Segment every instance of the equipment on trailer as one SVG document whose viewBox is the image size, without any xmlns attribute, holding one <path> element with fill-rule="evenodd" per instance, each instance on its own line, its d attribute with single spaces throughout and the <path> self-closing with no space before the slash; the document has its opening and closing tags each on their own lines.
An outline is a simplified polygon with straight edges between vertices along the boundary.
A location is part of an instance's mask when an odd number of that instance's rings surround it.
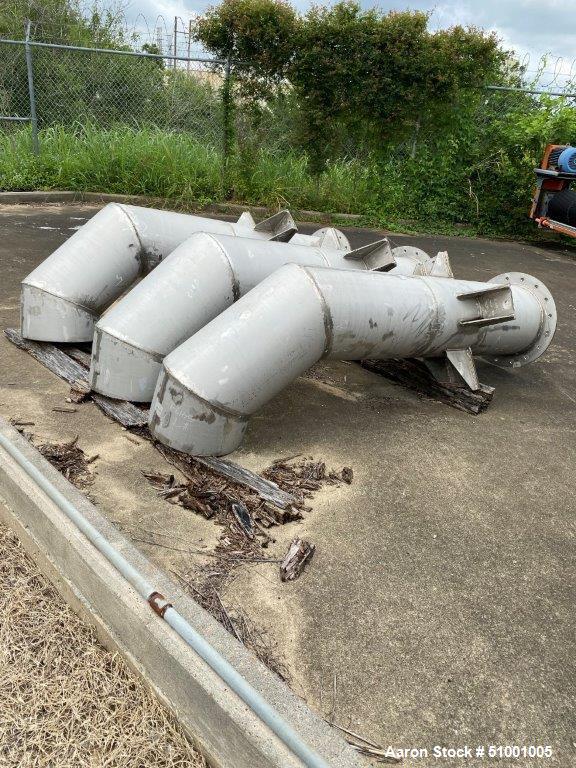
<svg viewBox="0 0 576 768">
<path fill-rule="evenodd" d="M 550 144 L 546 146 L 540 168 L 535 169 L 537 184 L 529 217 L 536 221 L 539 227 L 553 230 L 572 237 L 576 237 L 576 191 L 571 188 L 571 184 L 576 180 L 576 147 L 565 145 Z"/>
</svg>

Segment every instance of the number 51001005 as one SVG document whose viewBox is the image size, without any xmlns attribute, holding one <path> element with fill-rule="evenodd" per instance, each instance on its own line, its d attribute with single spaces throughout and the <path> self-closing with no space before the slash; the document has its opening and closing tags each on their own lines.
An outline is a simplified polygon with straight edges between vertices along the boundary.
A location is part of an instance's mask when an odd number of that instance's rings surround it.
<svg viewBox="0 0 576 768">
<path fill-rule="evenodd" d="M 488 757 L 505 757 L 509 758 L 532 757 L 552 757 L 552 748 L 548 745 L 527 745 L 522 746 L 516 745 L 490 745 L 488 749 Z"/>
</svg>

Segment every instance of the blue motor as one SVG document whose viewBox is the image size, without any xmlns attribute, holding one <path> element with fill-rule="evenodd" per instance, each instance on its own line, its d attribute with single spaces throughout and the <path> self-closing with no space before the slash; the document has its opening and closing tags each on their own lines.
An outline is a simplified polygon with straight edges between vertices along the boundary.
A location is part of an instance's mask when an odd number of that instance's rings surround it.
<svg viewBox="0 0 576 768">
<path fill-rule="evenodd" d="M 566 147 L 560 155 L 557 161 L 558 169 L 562 172 L 567 173 L 576 174 L 576 147 Z"/>
</svg>

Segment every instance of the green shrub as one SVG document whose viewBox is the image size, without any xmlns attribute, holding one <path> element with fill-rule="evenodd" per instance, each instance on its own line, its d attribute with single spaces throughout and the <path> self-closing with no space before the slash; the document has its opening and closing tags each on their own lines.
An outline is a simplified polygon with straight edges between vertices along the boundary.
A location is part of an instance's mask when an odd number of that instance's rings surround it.
<svg viewBox="0 0 576 768">
<path fill-rule="evenodd" d="M 307 154 L 294 149 L 251 145 L 232 156 L 224 179 L 221 151 L 214 144 L 199 140 L 195 135 L 152 128 L 133 128 L 123 125 L 101 128 L 93 125 L 53 126 L 40 130 L 41 154 L 33 156 L 29 127 L 0 133 L 0 190 L 61 189 L 100 191 L 162 197 L 194 204 L 223 199 L 228 190 L 235 201 L 253 204 L 362 214 L 368 222 L 399 229 L 452 232 L 456 223 L 468 233 L 492 235 L 534 235 L 537 231 L 527 217 L 534 180 L 533 170 L 547 141 L 576 141 L 576 111 L 557 99 L 539 103 L 537 114 L 508 113 L 501 118 L 492 115 L 485 121 L 465 122 L 465 126 L 442 138 L 422 136 L 413 158 L 407 145 L 394 146 L 360 157 L 328 161 L 320 173 L 313 172 Z"/>
</svg>

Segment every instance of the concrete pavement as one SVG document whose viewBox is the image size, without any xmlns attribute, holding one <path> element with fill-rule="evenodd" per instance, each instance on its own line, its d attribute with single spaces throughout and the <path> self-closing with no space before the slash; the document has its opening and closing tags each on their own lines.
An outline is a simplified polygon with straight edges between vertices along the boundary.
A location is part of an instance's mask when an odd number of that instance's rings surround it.
<svg viewBox="0 0 576 768">
<path fill-rule="evenodd" d="M 305 453 L 336 467 L 353 466 L 355 477 L 353 485 L 321 491 L 303 522 L 275 531 L 279 542 L 270 551 L 281 553 L 294 534 L 309 537 L 318 547 L 310 567 L 298 581 L 283 585 L 270 567 L 241 569 L 225 596 L 230 603 L 242 605 L 277 645 L 292 674 L 294 689 L 317 711 L 383 745 L 431 749 L 435 746 L 552 745 L 552 759 L 493 760 L 500 765 L 568 766 L 576 760 L 574 741 L 575 628 L 574 613 L 574 536 L 576 392 L 574 387 L 576 299 L 576 261 L 566 248 L 452 238 L 390 236 L 395 242 L 419 245 L 430 253 L 448 249 L 456 277 L 484 280 L 508 270 L 528 272 L 543 281 L 555 297 L 559 318 L 558 332 L 546 355 L 533 365 L 509 372 L 480 364 L 480 380 L 497 388 L 488 413 L 470 416 L 396 387 L 357 366 L 340 363 L 320 366 L 315 378 L 301 377 L 253 418 L 243 448 L 230 458 L 258 470 L 280 456 Z M 79 434 L 83 449 L 101 454 L 93 494 L 101 511 L 131 530 L 157 520 L 188 542 L 215 544 L 215 525 L 162 501 L 141 481 L 140 468 L 162 469 L 159 456 L 147 445 L 135 446 L 90 403 L 70 415 L 50 411 L 65 398 L 67 386 L 1 337 L 0 342 L 0 415 L 30 417 L 41 436 L 60 440 Z M 94 206 L 41 206 L 0 209 L 0 324 L 18 325 L 19 281 L 92 213 Z M 183 555 L 138 543 L 145 553 L 163 568 L 184 567 Z M 380 233 L 350 229 L 352 244 L 361 245 Z M 404 759 L 403 766 L 439 764 L 443 761 Z M 484 766 L 488 760 L 472 757 L 465 765 Z"/>
</svg>

